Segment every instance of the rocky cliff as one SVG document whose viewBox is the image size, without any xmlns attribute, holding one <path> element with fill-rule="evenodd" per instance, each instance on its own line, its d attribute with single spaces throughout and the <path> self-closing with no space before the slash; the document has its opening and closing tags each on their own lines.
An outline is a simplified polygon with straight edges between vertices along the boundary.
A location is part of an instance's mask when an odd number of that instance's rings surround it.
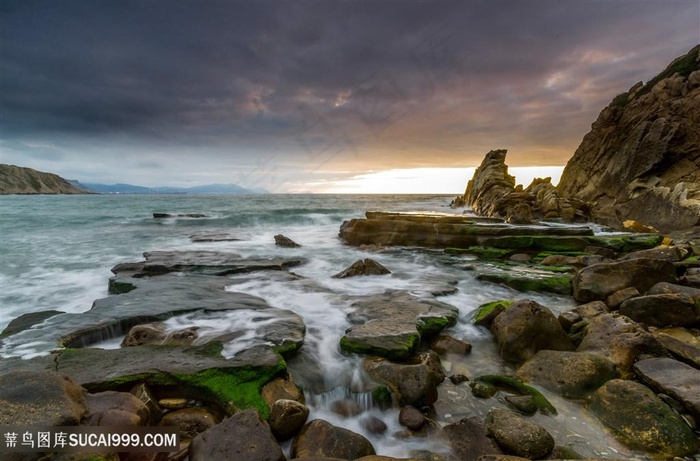
<svg viewBox="0 0 700 461">
<path fill-rule="evenodd" d="M 660 74 L 645 84 L 638 83 L 627 92 L 619 95 L 602 111 L 564 170 L 558 189 L 562 196 L 581 200 L 590 203 L 593 220 L 619 228 L 624 220 L 634 220 L 666 232 L 700 226 L 700 44 L 687 54 L 676 59 Z"/>
<path fill-rule="evenodd" d="M 42 172 L 28 168 L 19 167 L 12 165 L 0 164 L 0 194 L 84 194 L 88 192 L 75 187 L 66 180 L 54 174 Z"/>
</svg>

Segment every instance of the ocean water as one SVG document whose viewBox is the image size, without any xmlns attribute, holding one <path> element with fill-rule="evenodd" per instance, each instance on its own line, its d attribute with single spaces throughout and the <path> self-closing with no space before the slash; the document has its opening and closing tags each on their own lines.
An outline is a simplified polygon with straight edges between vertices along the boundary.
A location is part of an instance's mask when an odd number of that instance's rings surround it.
<svg viewBox="0 0 700 461">
<path fill-rule="evenodd" d="M 517 292 L 505 287 L 476 281 L 473 271 L 466 270 L 467 257 L 446 255 L 436 250 L 395 248 L 374 252 L 347 246 L 336 236 L 343 220 L 362 217 L 367 210 L 451 212 L 446 196 L 298 195 L 191 196 L 187 195 L 99 195 L 91 196 L 0 196 L 0 330 L 21 314 L 52 309 L 73 313 L 86 312 L 95 299 L 106 297 L 110 270 L 116 263 L 141 261 L 143 252 L 162 250 L 210 250 L 240 254 L 245 257 L 304 256 L 309 262 L 292 270 L 305 279 L 303 284 L 276 273 L 262 272 L 232 276 L 227 290 L 261 296 L 273 307 L 292 310 L 302 317 L 307 327 L 306 342 L 299 355 L 288 363 L 290 371 L 306 391 L 312 419 L 321 418 L 368 436 L 379 454 L 405 458 L 418 448 L 445 452 L 445 443 L 432 437 L 408 439 L 399 437 L 398 409 L 380 410 L 372 406 L 368 392 L 369 384 L 361 366 L 361 358 L 340 354 L 337 344 L 348 327 L 349 296 L 379 294 L 388 289 L 403 290 L 422 296 L 448 285 L 457 287 L 457 292 L 438 298 L 460 309 L 460 321 L 449 333 L 474 345 L 472 354 L 462 358 L 451 357 L 443 362 L 448 374 L 461 373 L 473 377 L 489 373 L 513 372 L 499 358 L 490 333 L 471 324 L 470 315 L 480 304 L 499 299 L 533 298 L 557 313 L 574 306 L 570 297 Z M 588 457 L 614 458 L 639 456 L 613 441 L 580 404 L 548 395 L 560 411 L 558 416 L 538 415 L 537 422 L 548 428 L 560 445 L 568 446 Z M 441 387 L 434 420 L 441 426 L 468 416 L 483 417 L 491 406 L 505 406 L 494 398 L 484 401 L 472 397 L 466 384 L 456 386 L 447 381 Z M 218 317 L 190 314 L 171 318 L 165 325 L 173 330 L 196 325 L 204 338 L 246 325 L 245 318 L 237 317 L 235 327 L 225 313 Z M 373 257 L 392 271 L 392 275 L 335 280 L 331 277 L 358 259 Z M 0 355 L 28 357 L 50 353 L 46 346 L 4 344 L 0 349 Z M 343 417 L 330 410 L 333 402 L 344 399 L 354 400 L 364 411 L 356 417 Z M 390 427 L 384 435 L 367 434 L 360 421 L 369 414 L 378 417 Z M 236 241 L 195 243 L 189 237 L 201 233 L 226 233 L 241 239 Z M 249 331 L 224 352 L 231 355 L 257 340 Z M 273 236 L 281 233 L 301 244 L 302 248 L 288 249 L 275 246 Z M 152 218 L 154 212 L 206 214 L 207 218 Z M 112 338 L 91 347 L 119 347 L 122 338 Z"/>
</svg>

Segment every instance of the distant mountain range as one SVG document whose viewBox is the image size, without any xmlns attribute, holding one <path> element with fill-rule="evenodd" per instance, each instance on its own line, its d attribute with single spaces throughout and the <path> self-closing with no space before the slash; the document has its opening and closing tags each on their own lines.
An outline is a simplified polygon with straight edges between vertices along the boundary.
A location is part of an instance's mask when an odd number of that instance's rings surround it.
<svg viewBox="0 0 700 461">
<path fill-rule="evenodd" d="M 51 173 L 41 172 L 33 169 L 4 164 L 0 164 L 0 194 L 88 194 L 92 193 L 103 194 L 265 194 L 270 192 L 261 188 L 248 189 L 234 184 L 212 184 L 187 188 L 167 187 L 146 187 L 127 184 L 118 184 L 110 185 L 91 183 L 82 183 L 76 180 L 67 180 Z"/>
<path fill-rule="evenodd" d="M 261 194 L 270 193 L 266 190 L 261 188 L 254 188 L 250 189 L 239 186 L 235 184 L 212 184 L 192 187 L 188 188 L 170 187 L 147 187 L 121 183 L 110 185 L 94 183 L 83 183 L 73 180 L 68 181 L 76 187 L 92 192 L 102 194 Z"/>
</svg>

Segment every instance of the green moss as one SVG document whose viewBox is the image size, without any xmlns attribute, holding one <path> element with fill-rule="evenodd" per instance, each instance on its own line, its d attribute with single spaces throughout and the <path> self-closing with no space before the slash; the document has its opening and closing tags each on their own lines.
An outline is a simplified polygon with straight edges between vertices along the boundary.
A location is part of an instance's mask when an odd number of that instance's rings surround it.
<svg viewBox="0 0 700 461">
<path fill-rule="evenodd" d="M 456 319 L 444 317 L 420 317 L 417 322 L 416 326 L 421 336 L 432 336 L 437 334 L 445 328 L 452 326 L 456 323 Z"/>
<path fill-rule="evenodd" d="M 371 391 L 371 394 L 374 402 L 381 408 L 385 409 L 391 407 L 393 403 L 393 397 L 391 392 L 387 386 L 382 386 L 377 387 Z"/>
<path fill-rule="evenodd" d="M 506 375 L 484 375 L 476 378 L 474 381 L 481 382 L 498 387 L 517 392 L 521 395 L 529 395 L 533 397 L 535 403 L 540 411 L 544 413 L 556 415 L 557 412 L 554 406 L 536 389 L 527 385 L 517 377 Z"/>
<path fill-rule="evenodd" d="M 629 98 L 629 94 L 630 93 L 627 92 L 619 94 L 612 100 L 611 104 L 614 106 L 620 107 L 624 107 L 627 103 Z"/>
<path fill-rule="evenodd" d="M 519 276 L 504 272 L 497 273 L 487 273 L 478 275 L 477 280 L 503 284 L 516 290 L 524 292 L 530 291 L 554 293 L 567 295 L 571 295 L 571 276 L 548 276 L 544 277 L 540 276 Z"/>
<path fill-rule="evenodd" d="M 555 273 L 569 273 L 574 271 L 575 269 L 571 266 L 545 266 L 537 265 L 532 267 L 536 268 L 535 269 L 552 272 Z"/>
<path fill-rule="evenodd" d="M 630 235 L 623 235 L 604 237 L 589 237 L 588 239 L 591 245 L 599 246 L 621 252 L 628 252 L 653 248 L 659 245 L 663 240 L 663 236 L 659 234 L 634 234 Z"/>
<path fill-rule="evenodd" d="M 484 304 L 478 307 L 476 314 L 474 318 L 474 323 L 477 324 L 484 322 L 487 317 L 494 312 L 494 310 L 502 308 L 505 309 L 509 307 L 514 303 L 510 300 L 499 300 Z"/>
<path fill-rule="evenodd" d="M 339 344 L 342 351 L 350 353 L 365 355 L 373 355 L 383 357 L 392 360 L 403 360 L 410 357 L 420 341 L 420 335 L 417 330 L 415 335 L 405 335 L 403 339 L 396 338 L 391 347 L 378 347 L 362 342 L 354 341 L 346 336 L 342 337 Z"/>
<path fill-rule="evenodd" d="M 487 260 L 498 260 L 503 258 L 512 253 L 512 250 L 480 246 L 473 246 L 466 249 L 458 248 L 446 248 L 444 251 L 449 254 L 468 254 L 473 255 L 480 259 Z"/>
<path fill-rule="evenodd" d="M 647 93 L 661 80 L 672 76 L 677 73 L 685 77 L 689 76 L 694 70 L 698 70 L 698 65 L 696 61 L 699 47 L 696 47 L 687 54 L 676 59 L 663 71 L 650 80 L 639 90 L 638 95 L 642 95 Z"/>
<path fill-rule="evenodd" d="M 562 236 L 541 236 L 535 235 L 533 236 L 510 236 L 491 238 L 484 241 L 485 245 L 499 249 L 505 249 L 523 251 L 548 251 L 553 252 L 582 251 L 588 244 L 588 237 Z"/>
</svg>

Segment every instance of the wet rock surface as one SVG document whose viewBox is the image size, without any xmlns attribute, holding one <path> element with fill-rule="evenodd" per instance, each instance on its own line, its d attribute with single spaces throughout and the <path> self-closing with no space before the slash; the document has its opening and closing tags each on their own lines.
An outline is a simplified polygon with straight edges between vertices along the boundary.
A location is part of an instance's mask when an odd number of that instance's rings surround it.
<svg viewBox="0 0 700 461">
<path fill-rule="evenodd" d="M 529 459 L 536 459 L 543 458 L 551 453 L 555 445 L 554 439 L 544 428 L 511 411 L 500 409 L 492 409 L 489 413 L 486 420 L 486 427 L 488 431 L 494 438 L 500 447 L 507 453 Z"/>
<path fill-rule="evenodd" d="M 700 370 L 683 363 L 667 358 L 652 358 L 639 361 L 634 365 L 634 369 L 641 381 L 657 392 L 671 396 L 681 403 L 685 410 L 695 418 L 700 421 L 700 385 Z"/>
<path fill-rule="evenodd" d="M 348 268 L 333 276 L 333 278 L 343 278 L 359 276 L 384 275 L 392 273 L 388 269 L 373 259 L 367 258 L 366 259 L 357 261 Z"/>
<path fill-rule="evenodd" d="M 291 458 L 307 458 L 312 457 L 325 458 L 356 459 L 376 454 L 373 446 L 365 437 L 343 428 L 337 427 L 321 419 L 317 419 L 307 424 L 296 437 L 292 446 Z"/>
</svg>

